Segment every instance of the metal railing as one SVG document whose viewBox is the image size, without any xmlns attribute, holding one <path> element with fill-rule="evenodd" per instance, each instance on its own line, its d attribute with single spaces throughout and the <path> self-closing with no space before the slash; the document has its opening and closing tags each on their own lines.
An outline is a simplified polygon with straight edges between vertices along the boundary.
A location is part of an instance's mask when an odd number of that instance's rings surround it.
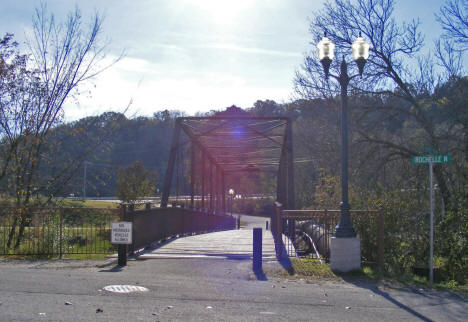
<svg viewBox="0 0 468 322">
<path fill-rule="evenodd" d="M 0 212 L 0 255 L 47 256 L 60 256 L 74 254 L 103 254 L 115 252 L 116 248 L 110 242 L 110 236 L 111 222 L 118 221 L 121 212 L 117 209 L 73 208 L 35 208 L 28 210 L 19 210 L 15 208 L 3 208 Z"/>
<path fill-rule="evenodd" d="M 311 243 L 307 239 L 312 238 L 319 251 L 321 256 L 327 261 L 329 261 L 330 255 L 329 249 L 330 237 L 332 237 L 340 217 L 340 210 L 283 210 L 281 204 L 276 203 L 276 211 L 273 215 L 272 220 L 272 230 L 275 240 L 275 244 L 278 256 L 282 256 L 281 252 L 286 252 L 287 256 L 315 257 L 316 256 Z M 361 240 L 361 261 L 371 264 L 377 264 L 381 270 L 384 264 L 384 220 L 383 211 L 377 210 L 350 210 L 351 217 L 355 231 Z M 301 234 L 301 226 L 305 225 L 306 223 L 312 225 L 313 234 Z"/>
<path fill-rule="evenodd" d="M 156 242 L 166 240 L 173 237 L 224 230 L 235 229 L 236 222 L 234 217 L 224 214 L 215 214 L 198 210 L 180 207 L 158 208 L 151 208 L 151 204 L 147 204 L 145 209 L 134 210 L 132 206 L 125 205 L 123 209 L 123 220 L 133 222 L 133 243 L 128 246 L 128 252 L 131 254 Z"/>
<path fill-rule="evenodd" d="M 330 237 L 332 237 L 339 218 L 339 211 L 331 210 L 283 210 L 282 213 L 283 225 L 285 226 L 284 233 L 288 236 L 286 248 L 288 250 L 288 254 L 305 257 L 315 257 L 315 252 L 312 252 L 310 242 L 305 234 L 300 234 L 300 226 L 309 223 L 313 223 L 317 229 L 318 234 L 314 236 L 310 236 L 319 247 L 320 254 L 327 262 L 330 256 L 329 247 Z"/>
</svg>

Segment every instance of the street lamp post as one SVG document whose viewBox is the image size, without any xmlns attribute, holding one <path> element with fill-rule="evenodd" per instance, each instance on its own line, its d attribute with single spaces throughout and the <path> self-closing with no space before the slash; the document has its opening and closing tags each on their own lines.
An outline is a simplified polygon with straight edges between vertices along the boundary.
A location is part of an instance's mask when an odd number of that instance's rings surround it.
<svg viewBox="0 0 468 322">
<path fill-rule="evenodd" d="M 357 237 L 350 218 L 350 208 L 348 196 L 348 108 L 347 103 L 348 99 L 347 90 L 350 80 L 358 76 L 362 76 L 364 66 L 369 56 L 369 45 L 360 35 L 352 45 L 352 50 L 353 58 L 357 63 L 359 71 L 358 75 L 349 76 L 347 70 L 347 64 L 344 58 L 341 63 L 339 76 L 329 73 L 329 68 L 334 57 L 334 49 L 335 45 L 325 35 L 317 45 L 319 59 L 322 64 L 326 79 L 330 76 L 339 82 L 341 89 L 341 180 L 342 200 L 340 204 L 340 219 L 335 231 L 335 237 L 342 238 Z"/>
<path fill-rule="evenodd" d="M 230 207 L 231 217 L 233 214 L 233 203 L 234 191 L 231 187 L 231 189 L 229 189 L 228 193 L 230 197 Z"/>
</svg>

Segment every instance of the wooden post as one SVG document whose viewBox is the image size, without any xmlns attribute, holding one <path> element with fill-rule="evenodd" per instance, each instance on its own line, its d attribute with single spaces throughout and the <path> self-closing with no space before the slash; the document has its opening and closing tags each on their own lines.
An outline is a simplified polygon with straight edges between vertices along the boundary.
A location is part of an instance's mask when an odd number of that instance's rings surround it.
<svg viewBox="0 0 468 322">
<path fill-rule="evenodd" d="M 378 213 L 378 263 L 379 271 L 382 272 L 384 271 L 384 217 L 383 212 L 381 209 Z"/>
</svg>

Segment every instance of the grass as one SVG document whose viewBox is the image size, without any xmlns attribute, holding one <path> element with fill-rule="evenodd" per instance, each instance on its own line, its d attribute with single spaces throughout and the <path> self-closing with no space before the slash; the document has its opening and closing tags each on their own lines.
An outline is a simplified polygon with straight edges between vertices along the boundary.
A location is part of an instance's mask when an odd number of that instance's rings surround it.
<svg viewBox="0 0 468 322">
<path fill-rule="evenodd" d="M 61 257 L 65 259 L 84 260 L 101 260 L 106 259 L 109 254 L 65 254 Z"/>
<path fill-rule="evenodd" d="M 397 288 L 409 287 L 428 288 L 434 288 L 439 290 L 460 292 L 468 294 L 468 285 L 459 285 L 454 281 L 435 283 L 429 283 L 427 278 L 408 273 L 379 272 L 378 270 L 368 266 L 364 266 L 361 270 L 354 271 L 347 273 L 334 273 L 328 264 L 321 264 L 317 259 L 297 258 L 290 258 L 291 262 L 291 266 L 288 270 L 284 269 L 265 269 L 267 275 L 292 279 L 302 279 L 316 281 L 338 281 L 342 280 L 375 282 L 380 281 Z"/>
<path fill-rule="evenodd" d="M 88 200 L 84 201 L 76 200 L 63 200 L 62 205 L 65 207 L 89 208 L 110 209 L 117 209 L 120 207 L 120 203 L 116 201 L 117 202 L 111 202 L 95 200 Z"/>
<path fill-rule="evenodd" d="M 104 255 L 115 252 L 115 246 L 110 243 L 110 233 L 109 229 L 105 229 L 92 231 L 90 227 L 87 232 L 84 228 L 75 228 L 65 227 L 63 230 L 63 236 L 61 240 L 63 257 L 86 257 L 86 253 L 105 253 Z M 2 230 L 0 228 L 0 245 L 6 253 L 3 255 L 37 256 L 43 258 L 48 258 L 57 257 L 60 250 L 60 237 L 57 230 L 46 231 L 36 235 L 37 231 L 33 228 L 26 227 L 24 237 L 21 243 L 17 249 L 6 249 L 6 234 L 1 234 Z"/>
<path fill-rule="evenodd" d="M 405 273 L 387 272 L 382 273 L 370 267 L 363 267 L 361 272 L 361 276 L 374 280 L 384 281 L 394 285 L 401 286 L 408 286 L 426 288 L 435 288 L 440 290 L 451 291 L 463 292 L 468 294 L 468 285 L 460 285 L 456 282 L 452 280 L 450 281 L 444 281 L 437 283 L 430 283 L 426 277 L 423 277 L 409 273 Z"/>
<path fill-rule="evenodd" d="M 339 278 L 336 274 L 331 271 L 330 266 L 325 264 L 321 264 L 317 259 L 295 258 L 291 258 L 291 267 L 288 269 L 275 270 L 273 271 L 267 269 L 267 273 L 280 277 L 298 279 L 326 280 L 338 280 Z"/>
</svg>

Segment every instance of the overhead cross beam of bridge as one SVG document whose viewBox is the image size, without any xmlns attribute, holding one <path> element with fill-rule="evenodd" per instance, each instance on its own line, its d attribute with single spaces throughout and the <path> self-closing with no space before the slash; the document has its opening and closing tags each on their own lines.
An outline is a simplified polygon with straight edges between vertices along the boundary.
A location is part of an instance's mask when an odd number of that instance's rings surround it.
<svg viewBox="0 0 468 322">
<path fill-rule="evenodd" d="M 184 184 L 189 181 L 190 208 L 208 209 L 212 213 L 222 212 L 226 213 L 226 195 L 228 186 L 239 173 L 246 173 L 253 176 L 254 173 L 271 173 L 276 174 L 276 194 L 277 200 L 284 205 L 285 209 L 294 209 L 294 186 L 293 161 L 292 128 L 290 119 L 286 117 L 270 117 L 254 116 L 237 107 L 233 106 L 212 116 L 202 117 L 180 117 L 176 120 L 165 178 L 162 192 L 161 207 L 166 208 L 169 202 L 169 196 L 174 190 L 178 194 Z M 189 168 L 189 175 L 179 170 L 184 167 Z M 199 204 L 195 205 L 195 199 L 199 199 Z"/>
</svg>

